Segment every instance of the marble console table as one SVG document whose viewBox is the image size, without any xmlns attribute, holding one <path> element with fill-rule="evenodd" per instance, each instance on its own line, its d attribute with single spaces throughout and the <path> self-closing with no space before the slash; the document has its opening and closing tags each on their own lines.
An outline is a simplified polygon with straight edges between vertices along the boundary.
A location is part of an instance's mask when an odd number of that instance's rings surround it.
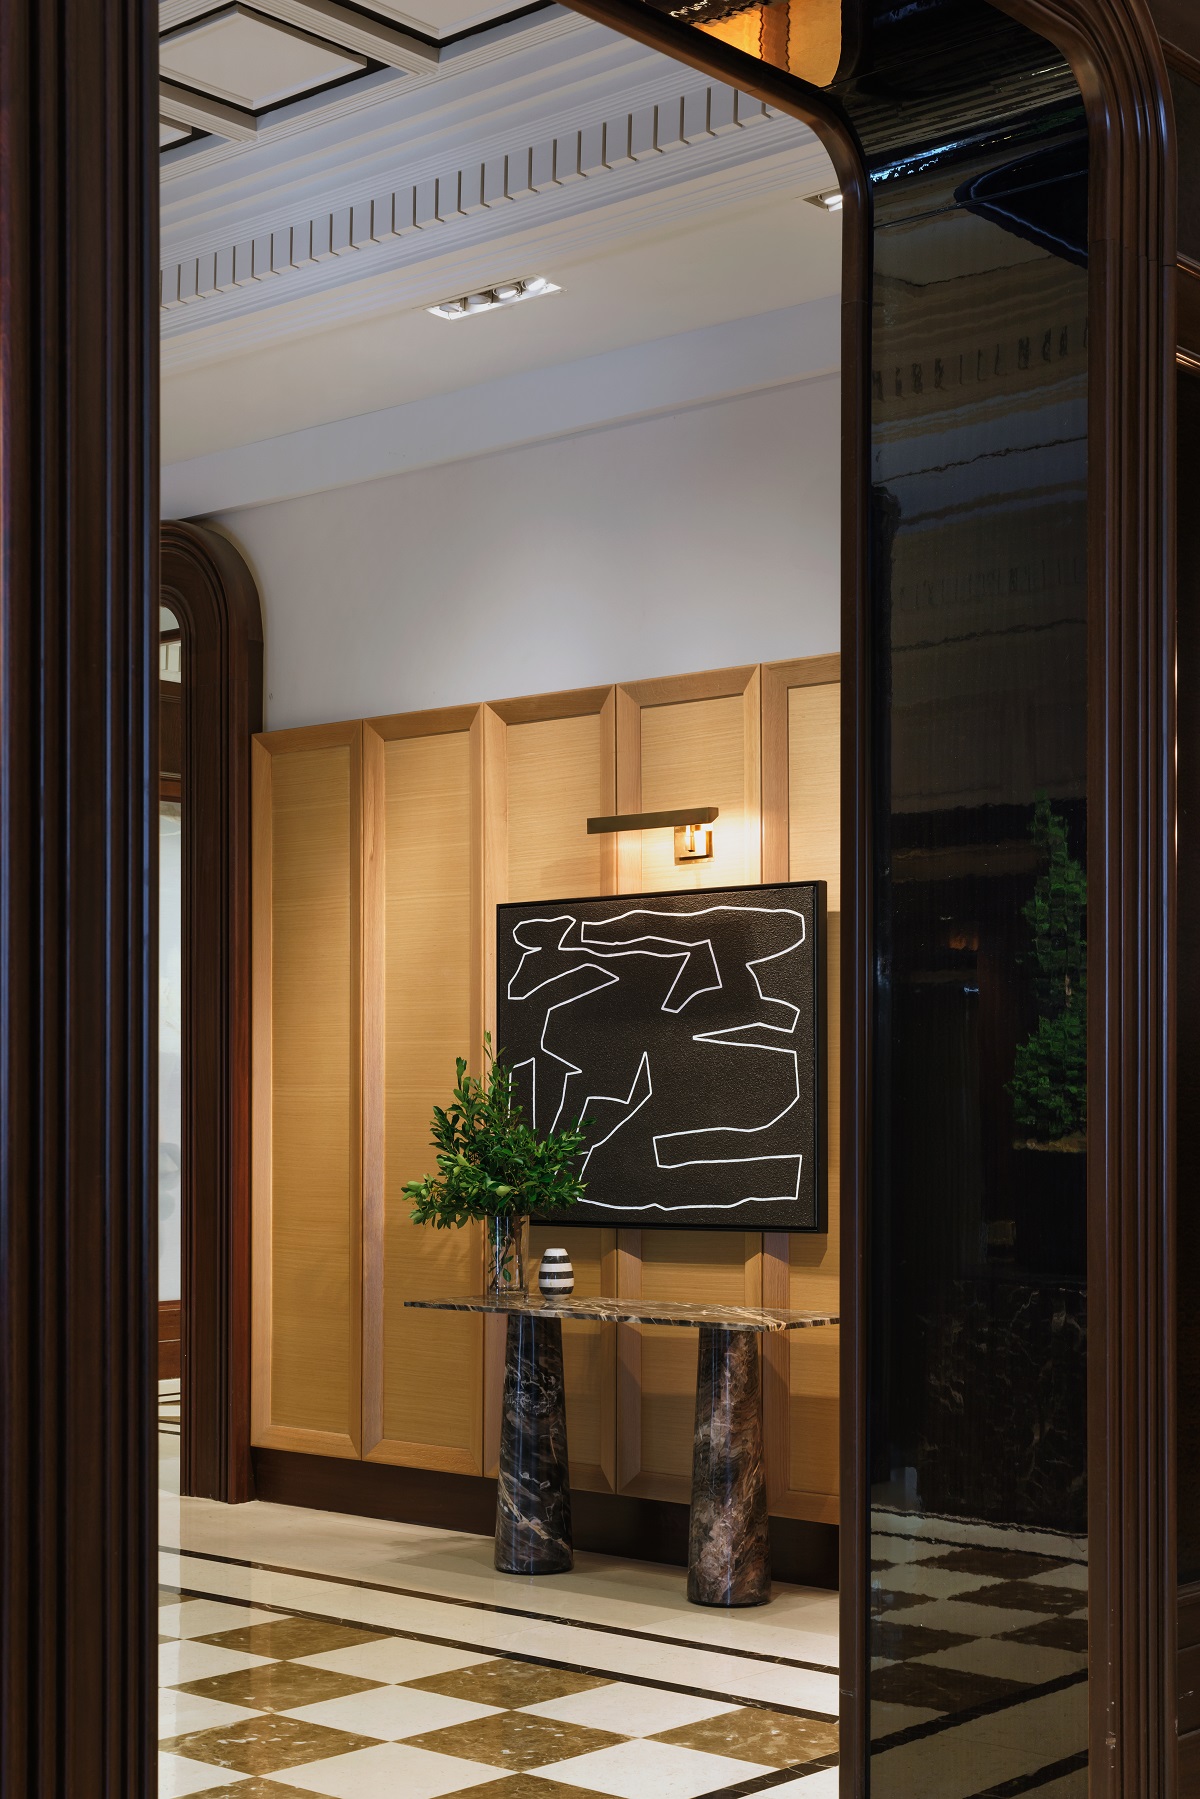
<svg viewBox="0 0 1200 1799">
<path fill-rule="evenodd" d="M 762 1444 L 759 1363 L 755 1336 L 838 1323 L 837 1315 L 760 1308 L 594 1298 L 549 1298 L 535 1293 L 406 1301 L 414 1308 L 505 1314 L 508 1318 L 494 1561 L 499 1571 L 528 1574 L 564 1572 L 573 1565 L 561 1329 L 564 1318 L 699 1328 L 700 1333 L 689 1542 L 688 1599 L 717 1607 L 764 1604 L 770 1597 L 770 1560 Z"/>
</svg>

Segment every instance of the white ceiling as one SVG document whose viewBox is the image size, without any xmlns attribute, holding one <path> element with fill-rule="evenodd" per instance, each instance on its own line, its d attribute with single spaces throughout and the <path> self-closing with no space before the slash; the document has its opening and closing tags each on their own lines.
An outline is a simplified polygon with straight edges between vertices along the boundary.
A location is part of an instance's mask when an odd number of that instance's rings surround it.
<svg viewBox="0 0 1200 1799">
<path fill-rule="evenodd" d="M 274 106 L 298 95 L 367 69 L 367 58 L 334 47 L 279 21 L 265 19 L 238 3 L 160 38 L 160 72 L 164 77 L 254 111 Z"/>
<path fill-rule="evenodd" d="M 164 376 L 162 391 L 163 459 L 174 461 L 480 384 L 506 374 L 561 365 L 601 352 L 742 318 L 751 332 L 755 316 L 838 292 L 840 281 L 840 223 L 795 192 L 721 207 L 698 217 L 564 256 L 512 265 L 510 255 L 498 245 L 490 269 L 469 285 L 543 273 L 561 285 L 561 293 L 452 323 L 431 316 L 423 306 L 460 292 L 437 267 L 422 270 L 424 293 L 400 310 L 353 318 L 326 329 Z"/>
</svg>

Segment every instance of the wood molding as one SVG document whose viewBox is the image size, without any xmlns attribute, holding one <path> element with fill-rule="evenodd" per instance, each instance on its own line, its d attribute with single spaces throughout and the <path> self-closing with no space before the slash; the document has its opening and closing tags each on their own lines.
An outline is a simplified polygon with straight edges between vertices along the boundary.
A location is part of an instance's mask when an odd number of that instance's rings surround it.
<svg viewBox="0 0 1200 1799">
<path fill-rule="evenodd" d="M 1200 368 L 1200 267 L 1182 256 L 1177 263 L 1177 359 L 1194 370 Z"/>
<path fill-rule="evenodd" d="M 154 271 L 157 260 L 156 40 L 154 10 L 131 0 L 3 0 L 0 15 L 0 647 L 0 1265 L 0 1790 L 7 1799 L 150 1799 L 155 1792 L 156 1270 L 156 1017 L 158 469 Z"/>
<path fill-rule="evenodd" d="M 1200 1582 L 1183 1585 L 1178 1591 L 1177 1612 L 1177 1642 L 1178 1664 L 1176 1721 L 1179 1737 L 1193 1735 L 1200 1744 Z"/>
<path fill-rule="evenodd" d="M 252 1497 L 250 1457 L 251 1053 L 251 739 L 262 723 L 263 639 L 260 599 L 251 571 L 233 544 L 216 532 L 194 525 L 167 522 L 161 529 L 161 595 L 179 622 L 182 649 L 181 802 L 183 825 L 182 942 L 183 1090 L 181 1200 L 183 1224 L 182 1286 L 185 1339 L 181 1417 L 181 1492 L 236 1504 Z"/>
<path fill-rule="evenodd" d="M 158 1354 L 157 1367 L 159 1380 L 181 1378 L 181 1304 L 180 1300 L 166 1301 L 160 1300 L 158 1306 Z"/>
<path fill-rule="evenodd" d="M 252 1443 L 301 1450 L 307 1443 L 315 1454 L 359 1456 L 362 1452 L 363 1406 L 363 1057 L 363 913 L 366 876 L 363 864 L 363 726 L 353 722 L 258 734 L 253 740 L 253 1001 L 254 1007 L 252 1240 Z M 347 1331 L 349 1354 L 345 1431 L 276 1422 L 273 1366 L 277 1308 L 274 1280 L 276 1150 L 273 1139 L 275 900 L 273 889 L 275 764 L 283 757 L 331 749 L 347 750 L 348 841 L 347 846 L 349 1031 L 347 1167 L 348 1172 Z"/>
</svg>

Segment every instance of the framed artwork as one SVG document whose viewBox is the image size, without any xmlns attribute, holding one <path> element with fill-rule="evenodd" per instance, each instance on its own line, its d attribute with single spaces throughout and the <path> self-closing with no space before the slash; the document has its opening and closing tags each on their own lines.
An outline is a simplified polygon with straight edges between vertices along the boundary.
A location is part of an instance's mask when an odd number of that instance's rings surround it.
<svg viewBox="0 0 1200 1799">
<path fill-rule="evenodd" d="M 497 909 L 497 1040 L 512 1067 L 525 1113 L 542 1132 L 587 1119 L 586 1197 L 570 1215 L 572 1224 L 824 1231 L 827 1227 L 825 1131 L 825 883 L 814 882 L 501 905 Z"/>
</svg>

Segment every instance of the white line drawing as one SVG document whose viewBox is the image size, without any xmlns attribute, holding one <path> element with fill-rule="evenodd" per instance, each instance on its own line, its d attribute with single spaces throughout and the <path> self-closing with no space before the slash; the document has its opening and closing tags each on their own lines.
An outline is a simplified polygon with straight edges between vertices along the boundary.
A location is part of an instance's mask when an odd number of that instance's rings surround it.
<svg viewBox="0 0 1200 1799">
<path fill-rule="evenodd" d="M 771 1011 L 738 1024 L 686 1034 L 692 1044 L 782 1056 L 791 1060 L 785 1102 L 757 1124 L 715 1122 L 678 1130 L 652 1130 L 649 1141 L 654 1167 L 666 1175 L 690 1168 L 728 1168 L 732 1187 L 742 1169 L 745 1185 L 783 1188 L 774 1192 L 744 1192 L 731 1199 L 609 1201 L 587 1194 L 587 1206 L 612 1213 L 661 1213 L 716 1212 L 798 1201 L 805 1162 L 798 1032 L 802 1009 L 779 994 L 763 991 L 763 969 L 794 954 L 808 938 L 806 914 L 792 905 L 714 903 L 686 911 L 666 910 L 647 900 L 597 920 L 564 908 L 513 922 L 511 940 L 520 957 L 505 990 L 510 1002 L 542 1006 L 537 1054 L 517 1065 L 529 1071 L 531 1118 L 539 1126 L 539 1112 L 554 1110 L 552 1129 L 559 1129 L 563 1118 L 588 1117 L 604 1134 L 591 1137 L 582 1163 L 585 1174 L 591 1159 L 656 1098 L 651 1047 L 643 1045 L 627 1094 L 591 1091 L 579 1105 L 570 1099 L 584 1070 L 565 1050 L 560 1025 L 570 1008 L 621 982 L 620 963 L 638 958 L 679 964 L 658 1012 L 680 1018 L 702 995 L 728 992 L 733 1005 L 738 982 L 748 976 L 760 1007 Z M 736 964 L 737 979 L 730 988 L 731 966 L 722 971 L 719 945 L 711 935 L 685 936 L 698 920 L 755 913 L 790 923 L 783 946 Z M 555 1068 L 549 1091 L 539 1076 L 538 1062 L 543 1059 Z M 633 923 L 637 934 L 620 936 L 620 926 Z M 561 996 L 544 1004 L 555 987 Z M 786 1122 L 795 1116 L 795 1137 Z"/>
</svg>

